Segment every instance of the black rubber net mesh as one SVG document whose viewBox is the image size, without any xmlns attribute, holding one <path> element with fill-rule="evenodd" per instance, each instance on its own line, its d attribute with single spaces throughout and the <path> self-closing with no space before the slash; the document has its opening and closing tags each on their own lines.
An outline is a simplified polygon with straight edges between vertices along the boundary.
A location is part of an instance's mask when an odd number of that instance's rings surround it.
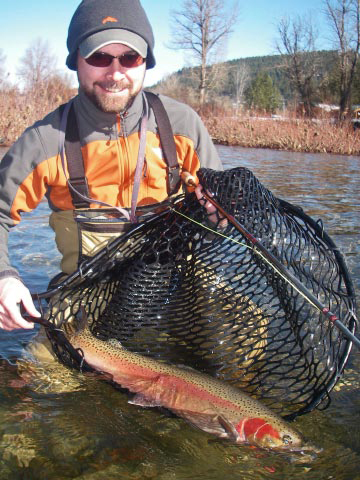
<svg viewBox="0 0 360 480">
<path fill-rule="evenodd" d="M 65 331 L 81 308 L 85 309 L 93 334 L 101 339 L 117 338 L 126 349 L 178 365 L 186 365 L 229 382 L 258 398 L 283 416 L 291 418 L 328 403 L 329 394 L 345 366 L 352 343 L 320 312 L 254 251 L 247 239 L 229 222 L 225 228 L 213 225 L 193 193 L 177 197 L 171 206 L 111 243 L 93 258 L 82 263 L 81 267 L 46 295 L 50 298 L 48 318 L 53 325 Z M 300 281 L 354 333 L 355 329 L 355 297 L 350 279 L 342 256 L 319 222 L 315 222 L 300 209 L 273 196 L 248 169 L 236 168 L 221 172 L 202 168 L 198 173 L 202 185 L 212 192 L 219 204 L 260 241 Z M 57 335 L 49 332 L 54 350 L 64 363 L 79 367 L 79 362 L 57 339 Z"/>
</svg>

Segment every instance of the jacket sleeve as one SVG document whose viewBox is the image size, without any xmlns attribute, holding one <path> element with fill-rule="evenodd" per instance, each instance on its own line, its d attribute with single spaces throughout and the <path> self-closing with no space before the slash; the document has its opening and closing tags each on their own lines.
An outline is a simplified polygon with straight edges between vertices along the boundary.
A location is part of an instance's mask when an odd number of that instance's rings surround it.
<svg viewBox="0 0 360 480">
<path fill-rule="evenodd" d="M 195 144 L 195 149 L 198 155 L 200 162 L 200 166 L 204 168 L 209 168 L 215 170 L 223 170 L 223 166 L 216 149 L 210 136 L 207 130 L 199 116 L 194 112 L 195 117 L 197 136 L 197 141 Z"/>
<path fill-rule="evenodd" d="M 0 278 L 11 276 L 19 278 L 17 270 L 11 266 L 9 259 L 8 246 L 8 236 L 10 228 L 19 223 L 21 212 L 33 210 L 39 203 L 43 197 L 46 190 L 46 186 L 42 177 L 33 174 L 39 162 L 46 157 L 43 145 L 37 129 L 35 126 L 26 130 L 23 134 L 13 145 L 0 161 Z"/>
<path fill-rule="evenodd" d="M 185 169 L 194 174 L 201 167 L 216 170 L 223 170 L 223 166 L 216 149 L 206 128 L 198 114 L 189 106 L 161 94 L 160 97 L 167 111 L 172 127 L 174 135 L 181 144 L 179 148 L 182 152 Z"/>
</svg>

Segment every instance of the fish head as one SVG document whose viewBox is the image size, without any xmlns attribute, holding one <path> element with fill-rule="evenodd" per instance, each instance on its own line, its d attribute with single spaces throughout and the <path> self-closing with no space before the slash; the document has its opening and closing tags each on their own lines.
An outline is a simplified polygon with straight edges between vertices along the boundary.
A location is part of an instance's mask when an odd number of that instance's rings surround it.
<svg viewBox="0 0 360 480">
<path fill-rule="evenodd" d="M 298 463 L 300 462 L 311 461 L 315 459 L 317 455 L 323 450 L 306 441 L 302 434 L 292 427 L 285 421 L 281 419 L 277 419 L 249 418 L 242 426 L 246 439 L 249 444 L 274 451 L 282 452 L 290 454 L 294 454 L 293 461 Z"/>
<path fill-rule="evenodd" d="M 274 450 L 287 450 L 294 451 L 300 450 L 304 447 L 305 441 L 301 434 L 297 432 L 293 431 L 283 432 L 279 432 L 275 431 L 276 435 L 270 430 L 266 433 L 260 438 L 256 438 L 255 442 L 259 446 L 264 448 L 268 448 Z"/>
<path fill-rule="evenodd" d="M 300 450 L 306 444 L 303 436 L 284 421 L 274 421 L 264 418 L 254 417 L 256 418 L 249 418 L 242 424 L 243 432 L 248 443 L 267 449 L 278 450 Z"/>
</svg>

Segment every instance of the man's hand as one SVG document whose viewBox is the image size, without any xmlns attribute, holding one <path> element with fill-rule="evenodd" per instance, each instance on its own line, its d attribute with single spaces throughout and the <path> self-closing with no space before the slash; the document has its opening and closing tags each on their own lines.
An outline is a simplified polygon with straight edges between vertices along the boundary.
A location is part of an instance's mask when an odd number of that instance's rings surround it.
<svg viewBox="0 0 360 480">
<path fill-rule="evenodd" d="M 21 281 L 13 277 L 7 277 L 0 280 L 0 328 L 8 331 L 21 328 L 26 329 L 30 329 L 34 327 L 33 323 L 29 322 L 22 317 L 19 308 L 21 304 L 30 316 L 35 317 L 40 317 L 41 315 L 36 309 L 29 291 Z"/>
<path fill-rule="evenodd" d="M 225 229 L 228 223 L 227 219 L 222 216 L 217 210 L 215 206 L 209 201 L 204 198 L 203 193 L 203 188 L 200 183 L 195 189 L 196 196 L 201 204 L 207 211 L 209 221 L 215 225 L 221 229 Z M 211 194 L 207 192 L 207 195 L 212 196 Z"/>
</svg>

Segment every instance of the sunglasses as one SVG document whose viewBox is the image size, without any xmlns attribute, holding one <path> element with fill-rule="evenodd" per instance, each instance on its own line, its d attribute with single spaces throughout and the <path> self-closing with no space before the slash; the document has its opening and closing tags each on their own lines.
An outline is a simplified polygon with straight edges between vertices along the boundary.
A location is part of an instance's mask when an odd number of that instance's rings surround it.
<svg viewBox="0 0 360 480">
<path fill-rule="evenodd" d="M 143 64 L 145 59 L 141 55 L 136 52 L 127 52 L 119 56 L 114 56 L 104 52 L 96 52 L 84 60 L 90 65 L 96 67 L 109 67 L 112 63 L 114 59 L 118 59 L 121 66 L 127 68 L 134 68 L 139 66 Z"/>
</svg>

